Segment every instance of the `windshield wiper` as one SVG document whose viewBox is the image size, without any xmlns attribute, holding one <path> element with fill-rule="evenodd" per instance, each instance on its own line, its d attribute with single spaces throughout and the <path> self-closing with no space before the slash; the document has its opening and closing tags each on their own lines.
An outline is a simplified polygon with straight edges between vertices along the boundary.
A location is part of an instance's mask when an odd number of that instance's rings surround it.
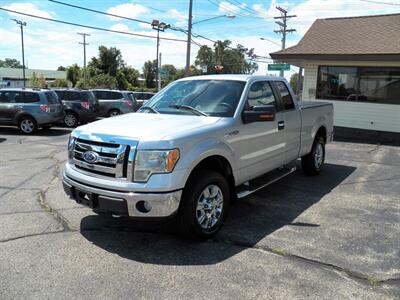
<svg viewBox="0 0 400 300">
<path fill-rule="evenodd" d="M 179 109 L 189 110 L 190 111 L 198 115 L 206 116 L 210 116 L 208 114 L 197 109 L 191 106 L 187 105 L 169 105 L 168 107 Z"/>
<path fill-rule="evenodd" d="M 142 110 L 142 109 L 146 110 L 146 109 L 154 113 L 159 114 L 159 112 L 153 108 L 149 106 L 143 106 L 139 109 Z"/>
</svg>

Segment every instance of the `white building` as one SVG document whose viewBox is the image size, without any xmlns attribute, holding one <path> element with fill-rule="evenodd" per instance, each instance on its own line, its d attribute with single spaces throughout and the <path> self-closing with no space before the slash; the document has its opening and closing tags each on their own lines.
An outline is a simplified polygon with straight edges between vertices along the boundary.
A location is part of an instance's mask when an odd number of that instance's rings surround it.
<svg viewBox="0 0 400 300">
<path fill-rule="evenodd" d="M 23 68 L 0 68 L 0 87 L 23 87 Z M 43 75 L 47 83 L 51 83 L 57 78 L 66 78 L 66 72 L 64 71 L 45 70 L 37 69 L 25 69 L 26 79 L 26 85 L 29 86 L 29 80 L 34 72 L 38 78 Z"/>
<path fill-rule="evenodd" d="M 339 18 L 317 19 L 297 45 L 271 54 L 272 59 L 298 66 L 304 68 L 304 78 L 302 94 L 302 100 L 319 100 L 332 102 L 335 110 L 334 124 L 338 129 L 345 128 L 351 128 L 371 130 L 381 132 L 389 132 L 400 133 L 400 14 Z"/>
</svg>

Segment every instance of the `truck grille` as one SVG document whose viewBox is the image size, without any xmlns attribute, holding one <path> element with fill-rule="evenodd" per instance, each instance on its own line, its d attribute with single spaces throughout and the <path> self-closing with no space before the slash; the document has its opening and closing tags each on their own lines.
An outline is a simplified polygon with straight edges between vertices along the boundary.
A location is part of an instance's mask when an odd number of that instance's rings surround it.
<svg viewBox="0 0 400 300">
<path fill-rule="evenodd" d="M 135 149 L 135 145 L 125 144 L 121 144 L 102 142 L 77 138 L 75 142 L 72 155 L 73 159 L 72 162 L 77 170 L 93 174 L 98 177 L 114 178 L 124 180 L 131 180 L 132 178 L 133 161 Z"/>
</svg>

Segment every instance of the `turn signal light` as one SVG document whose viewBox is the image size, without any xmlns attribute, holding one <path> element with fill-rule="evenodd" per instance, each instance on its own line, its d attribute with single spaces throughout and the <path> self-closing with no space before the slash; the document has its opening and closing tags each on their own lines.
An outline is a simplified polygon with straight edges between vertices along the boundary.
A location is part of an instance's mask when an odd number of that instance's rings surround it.
<svg viewBox="0 0 400 300">
<path fill-rule="evenodd" d="M 124 104 L 130 107 L 132 107 L 133 104 L 132 101 L 126 100 L 122 101 L 124 102 Z"/>
</svg>

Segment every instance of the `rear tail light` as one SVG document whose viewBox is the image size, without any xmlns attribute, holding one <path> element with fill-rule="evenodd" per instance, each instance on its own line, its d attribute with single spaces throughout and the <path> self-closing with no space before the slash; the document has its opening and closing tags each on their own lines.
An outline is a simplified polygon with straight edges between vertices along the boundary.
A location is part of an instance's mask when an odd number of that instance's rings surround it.
<svg viewBox="0 0 400 300">
<path fill-rule="evenodd" d="M 45 112 L 49 113 L 50 111 L 50 106 L 48 105 L 40 105 L 40 109 L 44 112 Z"/>
<path fill-rule="evenodd" d="M 81 102 L 81 106 L 86 109 L 89 109 L 89 102 L 84 101 L 86 102 Z"/>
<path fill-rule="evenodd" d="M 124 102 L 123 100 L 124 104 L 130 107 L 134 106 L 133 105 L 132 101 L 128 100 L 124 100 Z"/>
</svg>

